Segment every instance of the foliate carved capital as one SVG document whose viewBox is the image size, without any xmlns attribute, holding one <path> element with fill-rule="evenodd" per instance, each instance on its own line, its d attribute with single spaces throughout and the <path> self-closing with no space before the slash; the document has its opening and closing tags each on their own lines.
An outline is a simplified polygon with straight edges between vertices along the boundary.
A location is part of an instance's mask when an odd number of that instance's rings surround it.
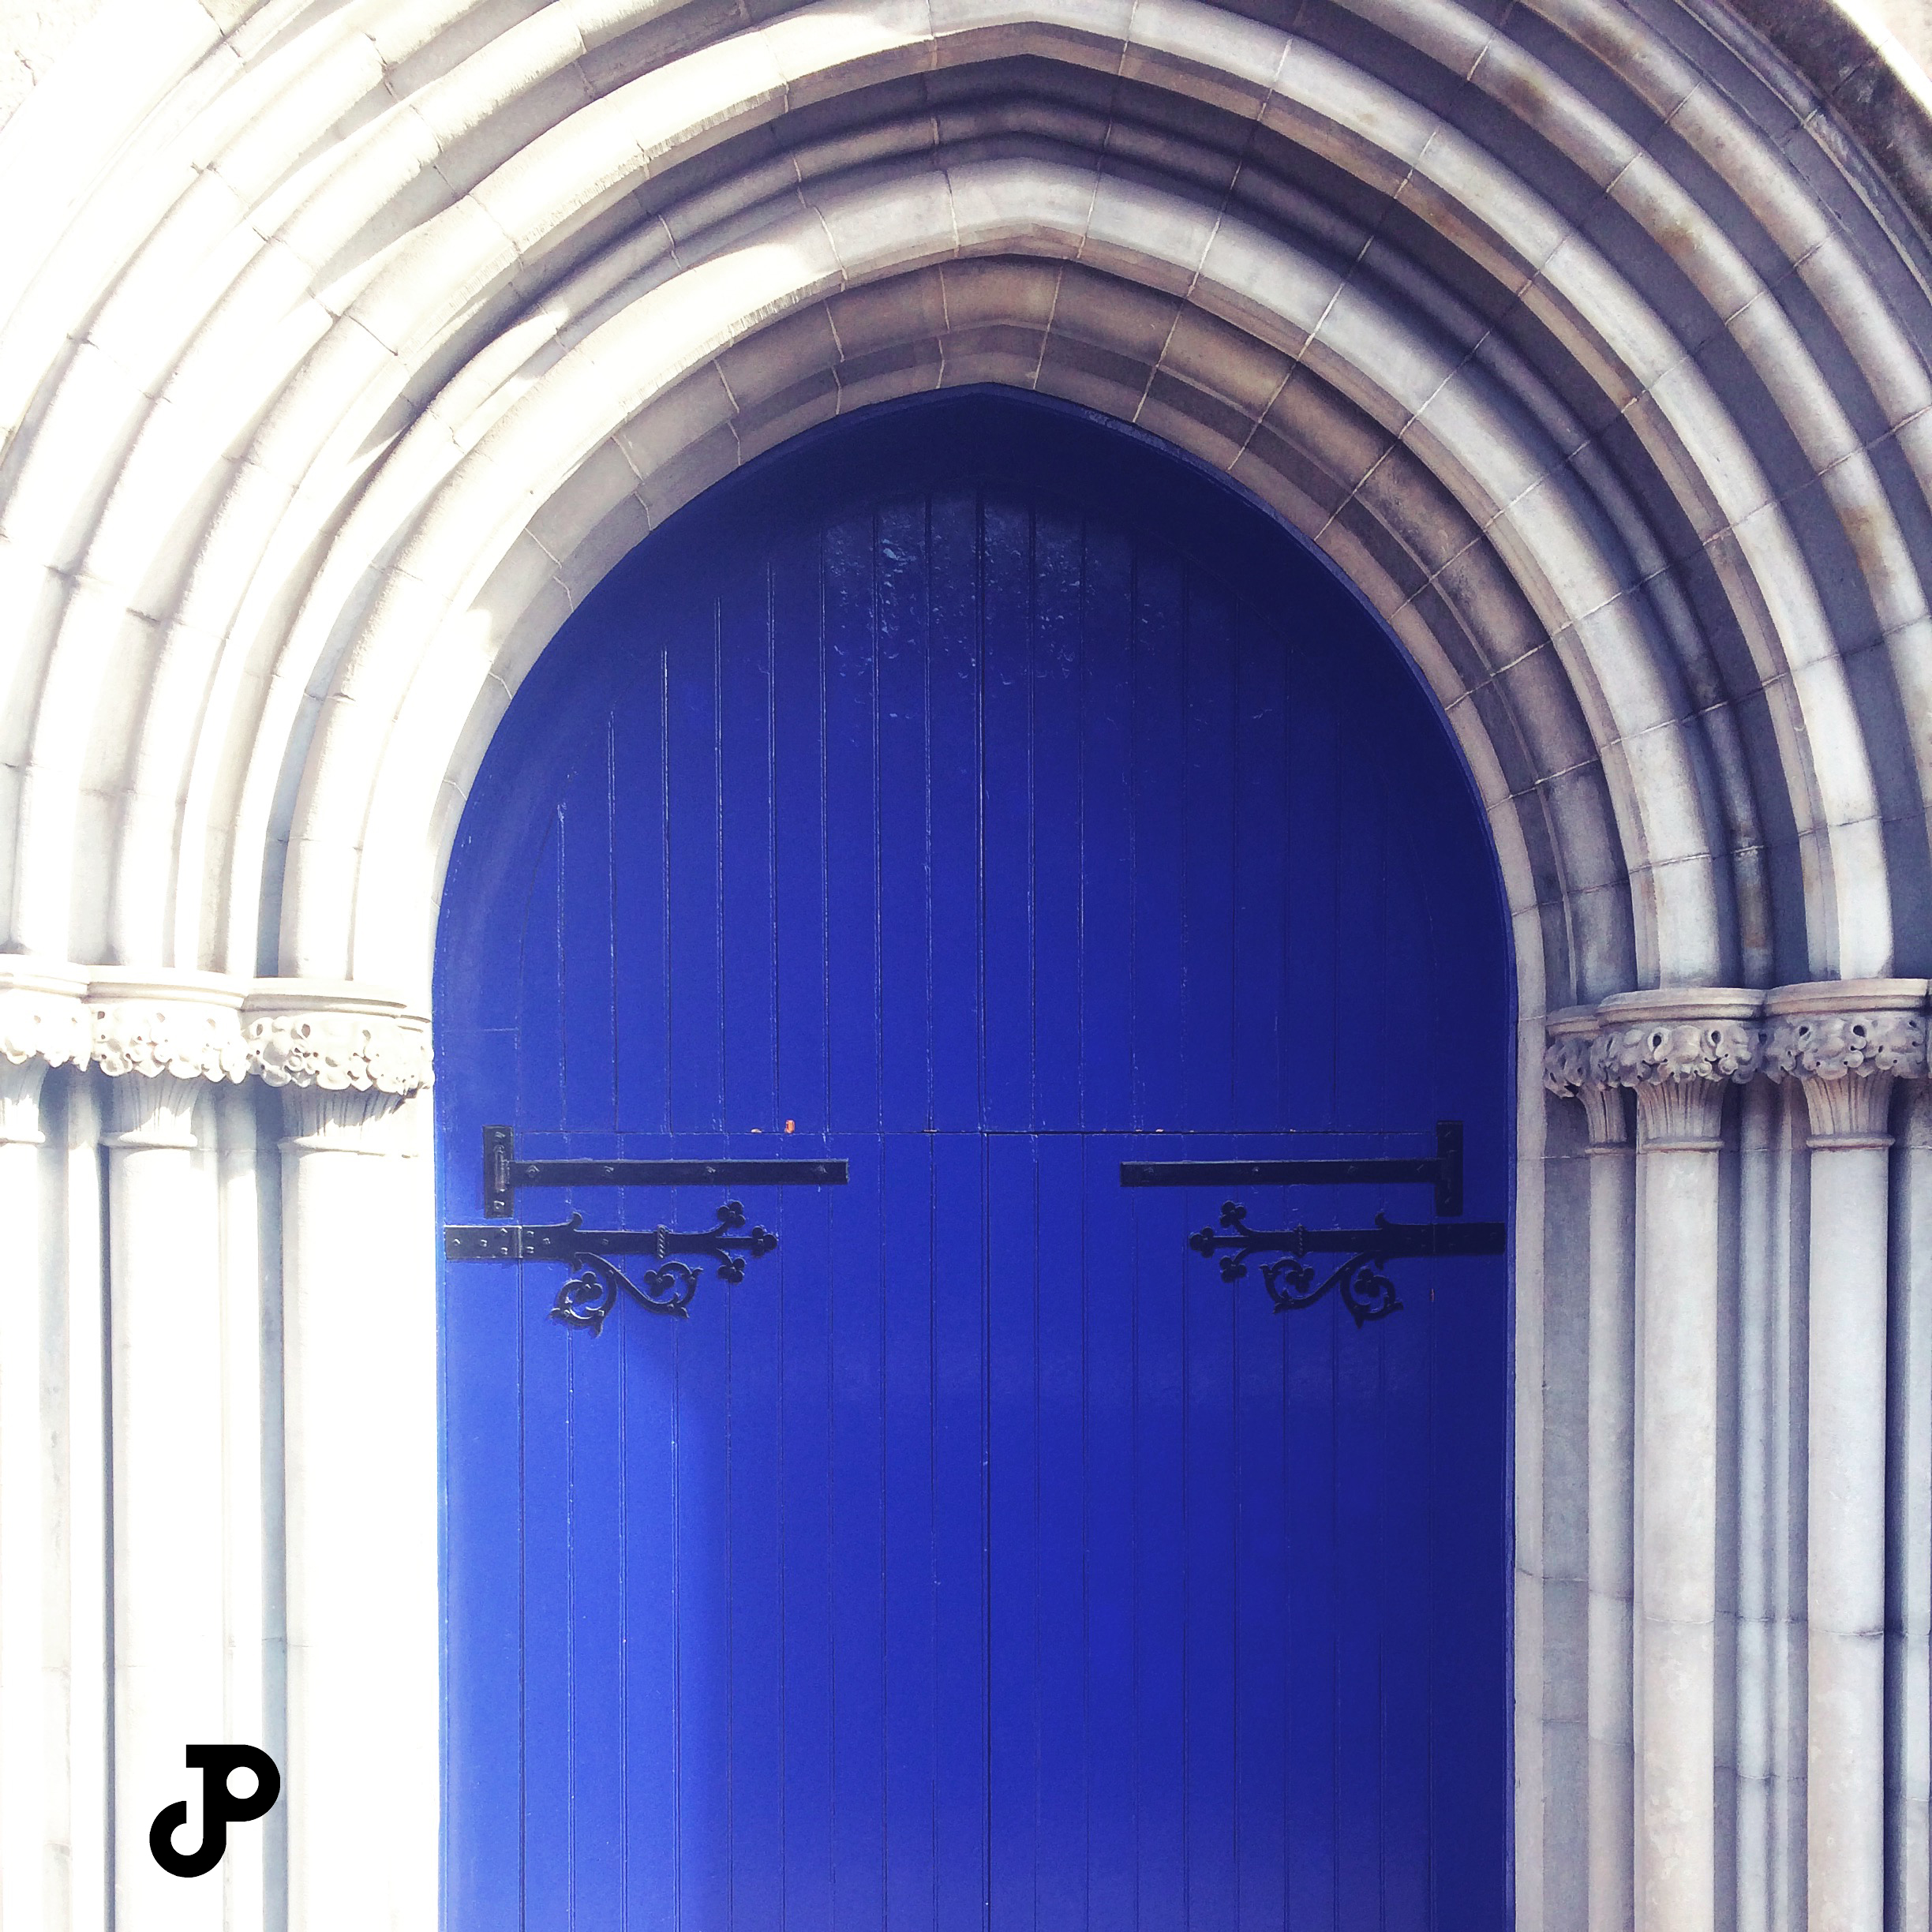
<svg viewBox="0 0 1932 1932">
<path fill-rule="evenodd" d="M 1762 1034 L 1756 1026 L 1735 1019 L 1653 1023 L 1616 1028 L 1600 1035 L 1592 1059 L 1606 1081 L 1639 1090 L 1668 1083 L 1742 1084 L 1749 1080 L 1762 1065 Z"/>
<path fill-rule="evenodd" d="M 403 1150 L 406 1102 L 432 1084 L 431 1042 L 426 1020 L 408 1010 L 402 999 L 349 983 L 285 980 L 264 982 L 247 1004 L 247 1039 L 253 1066 L 266 1084 L 282 1089 L 286 1135 L 283 1145 L 298 1152 L 342 1151 L 381 1153 Z"/>
<path fill-rule="evenodd" d="M 1925 1020 L 1917 1013 L 1893 1011 L 1874 1013 L 1791 1013 L 1775 1016 L 1768 1031 L 1765 1046 L 1766 1069 L 1771 1077 L 1830 1081 L 1881 1074 L 1923 1078 L 1926 1068 Z"/>
<path fill-rule="evenodd" d="M 1592 1047 L 1591 1070 L 1605 1085 L 1631 1088 L 1636 1096 L 1640 1140 L 1646 1148 L 1705 1149 L 1716 1145 L 1720 1130 L 1726 1088 L 1749 1081 L 1762 1067 L 1762 1033 L 1756 1018 L 1760 997 L 1747 990 L 1679 988 L 1616 996 L 1598 1009 L 1602 1027 Z"/>
<path fill-rule="evenodd" d="M 1548 1016 L 1550 1037 L 1544 1057 L 1544 1083 L 1547 1090 L 1560 1098 L 1576 1099 L 1585 1109 L 1589 1142 L 1593 1149 L 1627 1146 L 1630 1136 L 1621 1087 L 1605 1077 L 1597 1056 L 1600 1043 L 1595 1009 L 1573 1009 Z"/>
<path fill-rule="evenodd" d="M 432 1083 L 432 1058 L 428 1029 L 421 1021 L 405 1016 L 312 1010 L 275 1013 L 249 1018 L 245 1037 L 250 1066 L 270 1086 L 409 1096 Z"/>
<path fill-rule="evenodd" d="M 1778 989 L 1768 1001 L 1771 1015 L 1765 1048 L 1767 1073 L 1773 1080 L 1796 1079 L 1805 1095 L 1814 1146 L 1882 1146 L 1889 1144 L 1886 1133 L 1892 1084 L 1896 1077 L 1923 1078 L 1928 1070 L 1923 980 L 1833 982 Z"/>
<path fill-rule="evenodd" d="M 238 1082 L 247 1073 L 247 1061 L 239 1026 L 240 994 L 214 975 L 182 975 L 164 979 L 140 979 L 118 975 L 97 976 L 91 987 L 92 1057 L 104 1073 L 117 1078 L 130 1075 Z"/>
<path fill-rule="evenodd" d="M 17 1066 L 32 1059 L 47 1067 L 85 1063 L 92 1049 L 91 1017 L 83 997 L 84 981 L 50 983 L 36 975 L 0 975 L 0 1060 Z"/>
<path fill-rule="evenodd" d="M 63 962 L 0 955 L 0 1066 L 95 1065 L 110 1077 L 237 1083 L 252 1073 L 274 1088 L 410 1097 L 432 1082 L 429 1022 L 401 997 L 354 983 L 287 979 L 244 981 L 208 972 L 75 967 Z M 32 1103 L 17 1097 L 6 1101 L 16 1117 Z M 24 1097 L 28 1087 L 23 1077 L 6 1090 Z"/>
</svg>

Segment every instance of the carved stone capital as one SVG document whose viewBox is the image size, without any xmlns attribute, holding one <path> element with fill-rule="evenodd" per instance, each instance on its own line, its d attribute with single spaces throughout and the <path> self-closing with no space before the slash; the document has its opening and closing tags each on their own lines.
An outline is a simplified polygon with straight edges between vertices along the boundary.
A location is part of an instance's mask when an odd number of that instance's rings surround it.
<svg viewBox="0 0 1932 1932">
<path fill-rule="evenodd" d="M 32 1063 L 42 1068 L 85 1062 L 92 1049 L 91 1020 L 84 998 L 88 983 L 84 974 L 57 963 L 0 957 L 0 1063 L 17 1068 Z M 24 1082 L 16 1080 L 13 1087 L 24 1093 Z M 32 1083 L 37 1095 L 39 1080 Z"/>
<path fill-rule="evenodd" d="M 1766 1072 L 1773 1080 L 1795 1079 L 1805 1095 L 1814 1148 L 1889 1146 L 1888 1120 L 1892 1086 L 1895 1077 L 1923 1078 L 1927 1070 L 1924 980 L 1866 980 L 1818 983 L 1777 989 L 1767 999 Z"/>
<path fill-rule="evenodd" d="M 1729 1084 L 1747 1083 L 1762 1067 L 1762 1030 L 1756 1024 L 1762 996 L 1745 990 L 1691 987 L 1622 994 L 1605 1001 L 1597 1011 L 1603 1027 L 1592 1051 L 1592 1070 L 1607 1084 L 1630 1087 L 1636 1094 L 1640 1144 L 1651 1149 L 1707 1150 L 1718 1144 L 1724 1093 Z"/>
<path fill-rule="evenodd" d="M 209 974 L 140 975 L 96 972 L 89 987 L 92 1020 L 92 1058 L 110 1076 L 167 1075 L 177 1079 L 240 1081 L 248 1065 L 238 1020 L 242 995 L 232 983 Z"/>
<path fill-rule="evenodd" d="M 1631 1133 L 1621 1086 L 1603 1077 L 1596 1059 L 1600 1036 L 1597 1009 L 1586 1007 L 1563 1009 L 1547 1016 L 1548 1040 L 1544 1058 L 1544 1082 L 1547 1090 L 1559 1097 L 1576 1099 L 1584 1107 L 1589 1144 L 1593 1151 L 1628 1146 Z"/>
<path fill-rule="evenodd" d="M 289 980 L 262 983 L 245 1003 L 244 1023 L 249 1065 L 268 1084 L 276 1088 L 407 1097 L 432 1084 L 430 1035 L 426 1019 L 409 1011 L 403 999 L 351 985 Z"/>
<path fill-rule="evenodd" d="M 0 955 L 0 1066 L 96 1065 L 110 1077 L 239 1082 L 252 1072 L 274 1088 L 409 1097 L 430 1085 L 432 1076 L 429 1021 L 401 996 L 354 983 L 288 979 L 248 981 L 210 973 L 77 967 L 58 961 Z M 9 1131 L 28 1132 L 38 1080 L 21 1075 L 0 1092 Z"/>
</svg>

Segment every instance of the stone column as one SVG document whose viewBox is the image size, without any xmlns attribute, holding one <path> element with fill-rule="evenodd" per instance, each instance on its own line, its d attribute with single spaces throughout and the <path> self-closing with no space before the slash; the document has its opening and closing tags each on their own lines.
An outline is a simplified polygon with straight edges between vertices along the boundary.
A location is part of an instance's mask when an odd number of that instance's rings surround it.
<svg viewBox="0 0 1932 1932">
<path fill-rule="evenodd" d="M 439 1786 L 437 1401 L 433 1209 L 426 1159 L 410 1158 L 423 1136 L 414 1093 L 428 1083 L 427 1030 L 395 1002 L 346 987 L 290 981 L 270 986 L 249 1002 L 250 1053 L 265 1080 L 283 1088 L 283 1282 L 288 1672 L 288 1832 L 289 1932 L 410 1932 L 434 1922 Z"/>
<path fill-rule="evenodd" d="M 1599 1009 L 1605 1030 L 1593 1066 L 1605 1083 L 1632 1086 L 1637 1095 L 1638 1161 L 1636 1223 L 1634 1649 L 1635 1919 L 1648 1932 L 1713 1932 L 1717 1911 L 1715 1768 L 1720 1146 L 1727 1085 L 1750 1078 L 1758 1063 L 1757 995 L 1726 989 L 1675 989 L 1614 996 Z"/>
<path fill-rule="evenodd" d="M 64 1932 L 107 1932 L 112 1923 L 111 1825 L 112 1654 L 110 1604 L 110 1441 L 101 1133 L 100 1081 L 73 1076 L 64 1096 L 64 1144 L 58 1151 L 62 1222 L 49 1257 L 65 1298 L 60 1443 L 66 1527 L 63 1653 L 65 1820 L 57 1856 L 66 1890 L 65 1918 L 56 1904 L 49 1917 Z"/>
<path fill-rule="evenodd" d="M 1807 1534 L 1807 1932 L 1882 1932 L 1885 1907 L 1885 1657 L 1888 1258 L 1889 1211 L 1889 1103 L 1894 1077 L 1925 1073 L 1925 980 L 1866 980 L 1786 987 L 1768 996 L 1767 1069 L 1801 1081 L 1810 1123 Z"/>
<path fill-rule="evenodd" d="M 1806 1162 L 1801 1102 L 1764 1079 L 1742 1090 L 1739 1133 L 1736 1364 L 1736 1533 L 1735 1720 L 1736 1932 L 1770 1932 L 1803 1921 L 1803 1331 L 1806 1282 L 1802 1226 Z"/>
<path fill-rule="evenodd" d="M 281 1472 L 279 1259 L 273 1206 L 279 1178 L 273 1147 L 262 1147 L 256 1128 L 260 1086 L 253 1080 L 240 1087 L 223 1087 L 210 1095 L 220 1208 L 225 1485 L 223 1594 L 227 1678 L 225 1691 L 228 1739 L 264 1747 L 280 1764 L 286 1758 L 283 1722 L 285 1666 L 279 1625 L 283 1488 Z M 271 1923 L 282 1897 L 287 1810 L 279 1804 L 260 1824 L 232 1833 L 221 1870 L 229 1925 L 237 1931 Z"/>
<path fill-rule="evenodd" d="M 58 1323 L 49 1319 L 47 1245 L 42 1237 L 40 1093 L 48 1066 L 86 1060 L 88 1040 L 82 978 L 17 969 L 0 972 L 0 1926 L 41 1926 L 59 1907 L 59 1886 L 53 1864 L 65 1825 L 64 1732 L 58 1666 L 66 1644 L 50 1613 L 64 1593 L 56 1557 L 67 1543 L 55 1453 L 54 1406 L 61 1378 Z"/>
<path fill-rule="evenodd" d="M 1635 1166 L 1625 1091 L 1608 1076 L 1598 1044 L 1600 1024 L 1596 1009 L 1584 1007 L 1551 1015 L 1544 1082 L 1551 1091 L 1580 1100 L 1585 1110 L 1589 1159 L 1588 1391 L 1588 1924 L 1590 1932 L 1631 1932 L 1633 1923 L 1632 1450 Z"/>
<path fill-rule="evenodd" d="M 1888 1404 L 1889 1466 L 1888 1825 L 1889 1932 L 1920 1932 L 1932 1922 L 1932 1080 L 1911 1082 L 1894 1166 L 1893 1234 L 1890 1298 L 1890 1398 Z"/>
<path fill-rule="evenodd" d="M 245 1067 L 238 1020 L 240 994 L 210 976 L 141 978 L 96 974 L 93 979 L 94 1055 L 107 1080 L 114 1572 L 115 1923 L 148 1932 L 213 1932 L 223 1924 L 223 1885 L 219 1872 L 188 1881 L 165 1874 L 147 1853 L 151 1821 L 169 1803 L 191 1801 L 182 1848 L 196 1843 L 199 1793 L 183 1760 L 185 1745 L 226 1739 L 223 1546 L 223 1344 L 218 1193 L 211 1163 L 197 1158 L 193 1114 L 211 1081 L 239 1080 Z"/>
</svg>

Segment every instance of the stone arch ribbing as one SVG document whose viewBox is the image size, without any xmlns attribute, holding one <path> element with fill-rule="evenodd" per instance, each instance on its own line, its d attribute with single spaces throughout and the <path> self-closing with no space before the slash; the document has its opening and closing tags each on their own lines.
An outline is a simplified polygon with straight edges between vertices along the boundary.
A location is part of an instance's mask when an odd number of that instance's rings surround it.
<svg viewBox="0 0 1932 1932">
<path fill-rule="evenodd" d="M 1915 561 L 1926 519 L 1923 270 L 1889 215 L 1821 195 L 1797 131 L 1747 99 L 1736 55 L 1706 35 L 1703 65 L 1597 0 L 1554 0 L 1501 28 L 1455 6 L 1384 1 L 1280 25 L 1197 3 L 1002 7 L 983 0 L 747 11 L 714 28 L 661 0 L 571 0 L 512 18 L 444 0 L 418 6 L 249 9 L 154 100 L 36 257 L 0 334 L 0 402 L 15 425 L 0 504 L 0 592 L 13 608 L 13 945 L 162 964 L 294 969 L 320 962 L 356 905 L 354 957 L 403 971 L 416 940 L 376 940 L 395 880 L 306 897 L 375 806 L 380 758 L 346 761 L 339 712 L 388 657 L 384 626 L 462 621 L 425 589 L 419 620 L 395 615 L 440 524 L 465 522 L 489 463 L 562 462 L 526 503 L 533 529 L 571 466 L 522 425 L 624 321 L 722 295 L 727 279 L 845 219 L 844 248 L 776 301 L 803 314 L 859 284 L 900 286 L 949 251 L 1068 260 L 1221 324 L 1225 371 L 1149 368 L 1191 396 L 1176 437 L 1235 471 L 1262 466 L 1269 404 L 1226 372 L 1286 356 L 1336 444 L 1300 460 L 1346 475 L 1355 436 L 1382 445 L 1338 517 L 1256 488 L 1298 526 L 1325 525 L 1418 656 L 1474 650 L 1462 733 L 1535 854 L 1552 1001 L 1617 985 L 1882 970 L 1926 870 L 1920 731 L 1931 622 Z M 693 366 L 789 341 L 794 382 L 829 380 L 842 361 L 743 308 Z M 990 200 L 970 242 L 944 234 L 971 182 Z M 1434 557 L 1414 510 L 1424 500 L 1462 541 Z M 279 850 L 291 829 L 300 847 L 275 942 Z M 1309 313 L 1264 281 L 1296 259 Z M 495 559 L 436 566 L 478 593 Z M 578 435 L 579 463 L 612 444 L 615 421 Z"/>
</svg>

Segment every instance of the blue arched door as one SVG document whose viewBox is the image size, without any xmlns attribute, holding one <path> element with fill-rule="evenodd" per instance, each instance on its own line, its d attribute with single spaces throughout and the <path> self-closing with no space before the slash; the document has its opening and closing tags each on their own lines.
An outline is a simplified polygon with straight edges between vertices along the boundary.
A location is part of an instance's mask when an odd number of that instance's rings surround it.
<svg viewBox="0 0 1932 1932">
<path fill-rule="evenodd" d="M 1383 633 L 1297 544 L 1245 502 L 1148 442 L 1028 399 L 976 393 L 879 412 L 804 440 L 710 492 L 627 559 L 564 627 L 510 709 L 470 801 L 447 883 L 439 970 L 440 1108 L 446 1218 L 478 1222 L 485 1127 L 512 1127 L 516 1159 L 843 1160 L 842 1185 L 526 1188 L 519 1222 L 704 1230 L 727 1194 L 778 1238 L 733 1284 L 705 1256 L 683 1319 L 621 1294 L 601 1332 L 552 1319 L 564 1263 L 455 1260 L 445 1266 L 447 1910 L 451 1927 L 849 1932 L 873 1928 L 1496 1928 L 1507 1918 L 1507 1275 L 1500 1257 L 1389 1262 L 1400 1310 L 1358 1327 L 1339 1296 L 1278 1314 L 1256 1267 L 1231 1285 L 1187 1237 L 1220 1215 L 1226 1185 L 1122 1187 L 1122 1163 L 1431 1155 L 1438 1119 L 1465 1123 L 1468 1216 L 1504 1215 L 1511 1031 L 1504 923 L 1482 819 L 1442 723 Z M 1242 1189 L 1252 1226 L 1430 1219 L 1428 1185 Z"/>
</svg>

